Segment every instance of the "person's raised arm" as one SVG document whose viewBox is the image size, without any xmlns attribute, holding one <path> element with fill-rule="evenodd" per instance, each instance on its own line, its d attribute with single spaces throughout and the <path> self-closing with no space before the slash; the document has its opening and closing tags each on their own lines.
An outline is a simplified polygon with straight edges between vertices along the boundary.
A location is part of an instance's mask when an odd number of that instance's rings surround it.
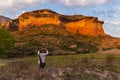
<svg viewBox="0 0 120 80">
<path fill-rule="evenodd" d="M 46 55 L 48 55 L 48 53 L 49 53 L 47 49 L 46 50 Z"/>
<path fill-rule="evenodd" d="M 44 53 L 44 55 L 48 55 L 48 53 L 49 53 L 47 49 L 45 47 L 46 53 Z"/>
</svg>

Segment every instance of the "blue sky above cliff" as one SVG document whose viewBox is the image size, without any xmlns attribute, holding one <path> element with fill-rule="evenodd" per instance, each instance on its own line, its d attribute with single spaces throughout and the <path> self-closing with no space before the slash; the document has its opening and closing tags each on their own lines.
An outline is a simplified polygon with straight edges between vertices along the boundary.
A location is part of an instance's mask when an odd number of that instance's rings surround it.
<svg viewBox="0 0 120 80">
<path fill-rule="evenodd" d="M 120 0 L 0 0 L 0 15 L 1 15 L 12 18 L 13 19 L 18 17 L 16 16 L 18 16 L 23 13 L 27 11 L 30 11 L 40 9 L 50 9 L 62 14 L 71 14 L 69 15 L 76 14 L 80 14 L 88 16 L 94 16 L 99 18 L 99 20 L 101 20 L 105 22 L 103 26 L 105 33 L 106 33 L 113 36 L 118 37 L 120 37 Z"/>
</svg>

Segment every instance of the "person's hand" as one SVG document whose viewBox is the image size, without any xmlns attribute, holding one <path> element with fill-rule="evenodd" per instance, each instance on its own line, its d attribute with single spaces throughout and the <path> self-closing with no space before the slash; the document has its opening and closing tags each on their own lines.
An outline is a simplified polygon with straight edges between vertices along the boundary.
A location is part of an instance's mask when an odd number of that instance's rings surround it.
<svg viewBox="0 0 120 80">
<path fill-rule="evenodd" d="M 47 51 L 46 47 L 45 49 L 44 47 L 43 49 Z"/>
</svg>

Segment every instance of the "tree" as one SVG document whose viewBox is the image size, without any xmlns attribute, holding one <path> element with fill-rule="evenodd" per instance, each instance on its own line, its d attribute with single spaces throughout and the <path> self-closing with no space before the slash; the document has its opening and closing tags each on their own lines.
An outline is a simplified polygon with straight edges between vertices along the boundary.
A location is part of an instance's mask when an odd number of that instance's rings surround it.
<svg viewBox="0 0 120 80">
<path fill-rule="evenodd" d="M 13 48 L 14 46 L 15 39 L 14 38 L 9 32 L 9 31 L 6 30 L 1 28 L 0 31 L 0 57 L 6 57 L 7 56 L 7 52 Z"/>
</svg>

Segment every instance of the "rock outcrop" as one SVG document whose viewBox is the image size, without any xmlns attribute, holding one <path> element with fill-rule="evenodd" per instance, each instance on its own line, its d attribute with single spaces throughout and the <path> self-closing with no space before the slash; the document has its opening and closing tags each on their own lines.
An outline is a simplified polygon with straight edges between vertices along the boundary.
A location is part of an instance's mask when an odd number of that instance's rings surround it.
<svg viewBox="0 0 120 80">
<path fill-rule="evenodd" d="M 9 27 L 9 23 L 11 19 L 7 17 L 1 16 L 0 17 L 0 28 L 3 27 L 8 28 Z"/>
<path fill-rule="evenodd" d="M 0 16 L 0 22 L 1 22 L 12 20 L 10 18 L 2 16 Z"/>
<path fill-rule="evenodd" d="M 99 21 L 97 17 L 92 17 L 80 15 L 65 15 L 59 14 L 51 10 L 45 9 L 41 10 L 39 10 L 28 12 L 25 13 L 20 16 L 15 20 L 14 20 L 7 22 L 7 27 L 8 25 L 10 26 L 6 28 L 22 31 L 21 30 L 31 27 L 39 27 L 43 25 L 53 24 L 58 26 L 63 27 L 67 30 L 74 34 L 90 35 L 91 36 L 105 35 L 104 31 L 102 27 L 103 23 L 104 23 L 103 21 Z"/>
</svg>

